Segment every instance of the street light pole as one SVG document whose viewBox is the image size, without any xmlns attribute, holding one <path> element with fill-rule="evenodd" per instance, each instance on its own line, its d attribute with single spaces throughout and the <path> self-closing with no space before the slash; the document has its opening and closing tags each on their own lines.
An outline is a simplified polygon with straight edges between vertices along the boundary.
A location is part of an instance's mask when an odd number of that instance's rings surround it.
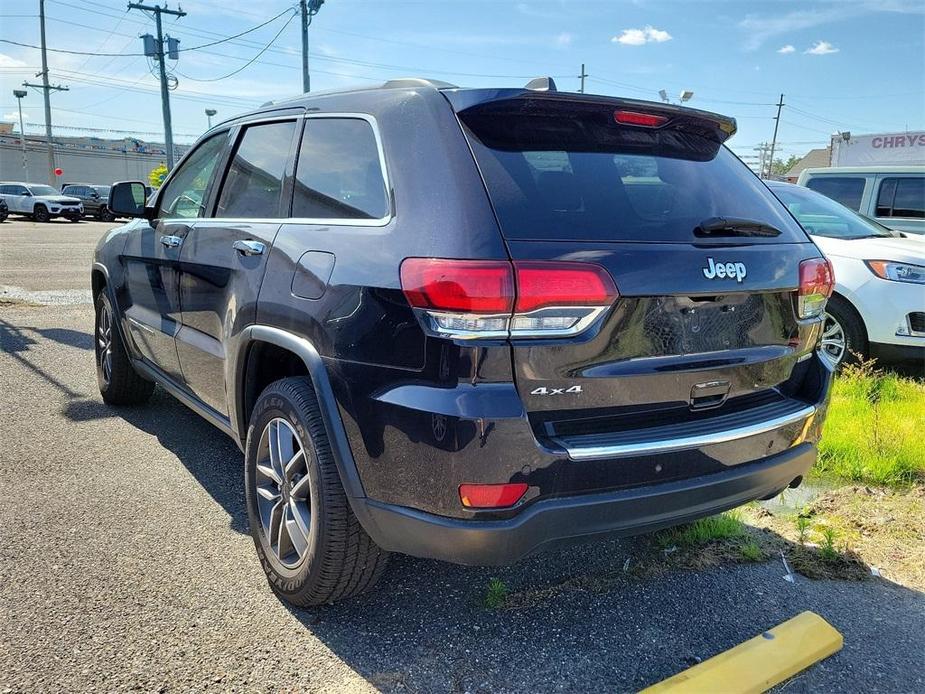
<svg viewBox="0 0 925 694">
<path fill-rule="evenodd" d="M 217 110 L 208 108 L 204 110 L 207 117 L 208 125 L 208 129 L 211 129 L 212 125 L 212 116 L 217 115 Z"/>
<path fill-rule="evenodd" d="M 27 94 L 27 90 L 13 90 L 13 94 L 17 99 L 19 115 L 20 129 L 20 136 L 22 148 L 22 162 L 24 173 L 24 180 L 29 181 L 27 154 L 23 121 L 22 108 L 22 100 Z"/>
</svg>

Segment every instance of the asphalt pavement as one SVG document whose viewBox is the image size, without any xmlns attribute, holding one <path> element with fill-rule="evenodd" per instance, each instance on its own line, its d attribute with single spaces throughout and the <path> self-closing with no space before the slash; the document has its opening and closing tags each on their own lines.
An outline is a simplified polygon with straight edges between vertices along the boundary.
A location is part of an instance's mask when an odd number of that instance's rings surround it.
<svg viewBox="0 0 925 694">
<path fill-rule="evenodd" d="M 7 221 L 0 230 L 0 692 L 119 690 L 504 692 L 525 691 L 632 691 L 663 679 L 808 609 L 819 613 L 844 634 L 845 649 L 781 687 L 788 692 L 925 691 L 925 596 L 879 578 L 861 582 L 785 580 L 780 562 L 722 567 L 704 571 L 669 571 L 642 579 L 621 569 L 641 551 L 641 540 L 610 541 L 544 554 L 506 569 L 466 568 L 396 555 L 377 591 L 337 605 L 308 610 L 288 609 L 267 587 L 248 532 L 243 497 L 242 456 L 232 442 L 161 390 L 143 407 L 114 409 L 103 404 L 96 390 L 88 277 L 91 248 L 109 226 L 95 223 L 38 225 Z M 488 610 L 481 599 L 491 578 L 500 578 L 519 596 L 529 596 L 518 609 Z"/>
</svg>

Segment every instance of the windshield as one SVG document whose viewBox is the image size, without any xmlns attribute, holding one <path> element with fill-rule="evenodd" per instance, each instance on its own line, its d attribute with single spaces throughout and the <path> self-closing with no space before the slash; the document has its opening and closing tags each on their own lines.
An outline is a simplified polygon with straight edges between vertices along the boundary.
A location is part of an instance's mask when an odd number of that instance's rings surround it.
<svg viewBox="0 0 925 694">
<path fill-rule="evenodd" d="M 33 185 L 29 187 L 30 192 L 35 196 L 56 196 L 61 194 L 52 187 L 43 185 Z"/>
<path fill-rule="evenodd" d="M 522 114 L 476 118 L 462 116 L 470 142 L 505 237 L 511 239 L 692 243 L 702 222 L 716 218 L 736 218 L 771 227 L 781 232 L 759 241 L 773 243 L 806 241 L 806 236 L 775 197 L 728 149 L 697 135 L 669 132 L 648 133 L 591 122 L 586 128 L 581 118 L 553 117 L 531 120 Z"/>
<path fill-rule="evenodd" d="M 108 197 L 110 189 L 110 186 L 95 186 L 94 189 L 101 197 Z"/>
<path fill-rule="evenodd" d="M 810 234 L 832 238 L 851 239 L 878 237 L 891 237 L 896 235 L 885 227 L 867 220 L 852 210 L 824 195 L 802 187 L 775 185 L 771 189 Z"/>
</svg>

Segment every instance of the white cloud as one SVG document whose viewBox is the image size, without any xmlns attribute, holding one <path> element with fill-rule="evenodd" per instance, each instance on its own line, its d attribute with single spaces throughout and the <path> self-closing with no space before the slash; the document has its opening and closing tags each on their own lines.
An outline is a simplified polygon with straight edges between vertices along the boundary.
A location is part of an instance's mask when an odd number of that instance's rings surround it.
<svg viewBox="0 0 925 694">
<path fill-rule="evenodd" d="M 654 28 L 648 24 L 644 29 L 624 29 L 620 35 L 612 37 L 610 41 L 624 45 L 636 46 L 648 43 L 660 43 L 668 41 L 673 38 L 667 31 Z"/>
<path fill-rule="evenodd" d="M 18 119 L 19 117 L 18 112 L 10 112 L 2 115 L 0 118 L 3 122 L 14 122 L 18 123 Z"/>
<path fill-rule="evenodd" d="M 739 23 L 739 27 L 743 29 L 748 33 L 745 46 L 749 50 L 756 50 L 768 39 L 781 35 L 807 29 L 844 18 L 848 10 L 840 6 L 821 10 L 800 10 L 792 11 L 780 16 L 765 16 L 749 15 Z"/>
<path fill-rule="evenodd" d="M 840 49 L 835 47 L 827 41 L 820 40 L 815 42 L 813 46 L 805 51 L 804 53 L 812 55 L 825 55 L 839 52 Z"/>
<path fill-rule="evenodd" d="M 794 53 L 796 49 L 792 44 L 786 44 L 777 50 L 777 53 L 782 54 L 787 54 Z"/>
<path fill-rule="evenodd" d="M 28 64 L 23 61 L 2 53 L 0 53 L 0 67 L 5 68 L 13 68 L 24 67 Z"/>
<path fill-rule="evenodd" d="M 571 45 L 574 38 L 573 34 L 567 32 L 563 32 L 555 37 L 555 45 L 562 47 L 566 47 Z"/>
</svg>

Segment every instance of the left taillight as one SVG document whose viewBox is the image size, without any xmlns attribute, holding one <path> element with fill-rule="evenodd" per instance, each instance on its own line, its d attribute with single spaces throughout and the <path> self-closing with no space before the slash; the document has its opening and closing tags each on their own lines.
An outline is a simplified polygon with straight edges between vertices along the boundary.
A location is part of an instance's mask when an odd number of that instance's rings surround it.
<svg viewBox="0 0 925 694">
<path fill-rule="evenodd" d="M 400 272 L 402 288 L 409 302 L 429 330 L 436 334 L 460 339 L 513 338 L 550 338 L 576 335 L 589 327 L 619 296 L 612 278 L 604 268 L 588 263 L 544 261 L 487 261 L 417 258 L 408 258 L 402 264 Z"/>
<path fill-rule="evenodd" d="M 799 267 L 799 276 L 798 303 L 797 310 L 799 318 L 804 319 L 817 317 L 823 314 L 827 300 L 831 295 L 835 284 L 834 273 L 831 263 L 825 258 L 816 258 L 802 261 Z"/>
</svg>

